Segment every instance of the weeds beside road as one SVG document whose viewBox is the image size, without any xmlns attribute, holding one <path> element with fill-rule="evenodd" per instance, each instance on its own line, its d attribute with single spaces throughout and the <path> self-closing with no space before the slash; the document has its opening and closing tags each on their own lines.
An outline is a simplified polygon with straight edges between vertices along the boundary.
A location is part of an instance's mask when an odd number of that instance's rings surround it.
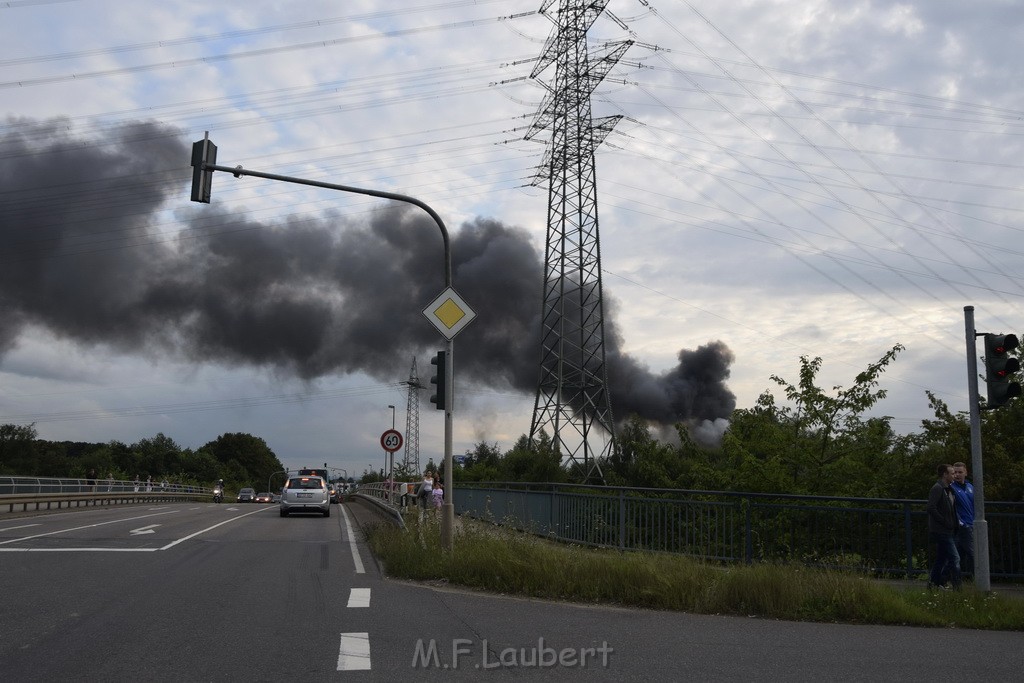
<svg viewBox="0 0 1024 683">
<path fill-rule="evenodd" d="M 368 530 L 368 541 L 390 576 L 422 581 L 441 580 L 475 589 L 549 599 L 708 614 L 726 614 L 792 620 L 1008 630 L 1024 630 L 1024 599 L 1015 595 L 983 594 L 970 590 L 929 592 L 924 585 L 907 587 L 889 584 L 866 576 L 785 565 L 722 566 L 673 555 L 596 549 L 554 543 L 539 537 L 480 523 L 459 524 L 453 554 L 442 551 L 437 520 L 428 515 L 424 520 L 407 519 L 407 532 L 384 524 Z"/>
</svg>

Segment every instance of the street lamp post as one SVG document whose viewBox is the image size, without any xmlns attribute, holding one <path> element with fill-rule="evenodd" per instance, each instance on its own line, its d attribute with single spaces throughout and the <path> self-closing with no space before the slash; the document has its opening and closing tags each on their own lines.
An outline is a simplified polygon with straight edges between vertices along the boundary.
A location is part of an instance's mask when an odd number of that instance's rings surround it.
<svg viewBox="0 0 1024 683">
<path fill-rule="evenodd" d="M 436 223 L 441 233 L 444 249 L 444 273 L 446 290 L 452 288 L 452 261 L 450 239 L 446 226 L 438 214 L 427 204 L 413 197 L 384 191 L 374 190 L 243 169 L 241 166 L 231 167 L 216 164 L 216 147 L 206 134 L 203 140 L 194 143 L 192 153 L 192 165 L 194 169 L 192 192 L 192 201 L 209 203 L 213 171 L 230 172 L 234 177 L 249 176 L 376 197 L 413 204 L 426 212 Z M 445 494 L 441 519 L 441 540 L 442 548 L 449 551 L 453 549 L 454 517 L 452 470 L 454 369 L 454 340 L 449 336 L 446 340 L 447 363 L 446 368 L 447 389 L 445 404 L 444 453 L 445 472 L 444 483 Z"/>
<path fill-rule="evenodd" d="M 389 461 L 389 470 L 390 474 L 388 478 L 390 480 L 388 497 L 390 502 L 394 504 L 395 493 L 394 460 L 394 451 L 387 451 L 386 455 Z M 392 431 L 395 427 L 395 406 L 389 404 L 388 407 L 392 412 Z"/>
</svg>

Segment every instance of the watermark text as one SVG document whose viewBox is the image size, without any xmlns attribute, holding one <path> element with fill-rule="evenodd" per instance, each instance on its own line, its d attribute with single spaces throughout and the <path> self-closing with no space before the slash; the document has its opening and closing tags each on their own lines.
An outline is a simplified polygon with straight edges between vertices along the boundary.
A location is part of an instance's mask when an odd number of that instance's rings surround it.
<svg viewBox="0 0 1024 683">
<path fill-rule="evenodd" d="M 555 648 L 551 646 L 541 636 L 535 645 L 497 649 L 491 647 L 487 640 L 453 639 L 449 651 L 445 652 L 435 639 L 417 639 L 413 655 L 412 668 L 458 669 L 472 667 L 478 669 L 521 668 L 579 668 L 596 667 L 607 668 L 614 649 L 603 641 L 600 646 Z"/>
</svg>

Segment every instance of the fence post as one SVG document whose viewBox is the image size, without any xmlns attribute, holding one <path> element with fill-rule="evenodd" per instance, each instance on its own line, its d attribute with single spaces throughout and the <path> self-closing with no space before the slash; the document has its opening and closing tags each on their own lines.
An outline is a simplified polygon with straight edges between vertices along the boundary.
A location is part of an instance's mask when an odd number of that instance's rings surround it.
<svg viewBox="0 0 1024 683">
<path fill-rule="evenodd" d="M 626 545 L 625 502 L 625 498 L 624 489 L 620 488 L 619 491 L 619 549 L 621 550 L 625 549 Z"/>
<path fill-rule="evenodd" d="M 912 578 L 913 562 L 912 523 L 911 525 L 911 504 L 906 502 L 903 504 L 904 512 L 905 546 L 906 558 L 906 574 L 908 579 Z"/>
<path fill-rule="evenodd" d="M 548 534 L 552 533 L 556 534 L 560 533 L 559 529 L 556 525 L 557 515 L 555 508 L 557 500 L 555 484 L 549 484 L 550 488 L 549 515 L 549 523 Z"/>
<path fill-rule="evenodd" d="M 745 504 L 745 529 L 744 533 L 745 541 L 745 560 L 746 564 L 752 564 L 753 560 L 752 516 L 752 511 L 753 501 L 749 497 L 745 496 L 741 498 L 741 504 Z"/>
</svg>

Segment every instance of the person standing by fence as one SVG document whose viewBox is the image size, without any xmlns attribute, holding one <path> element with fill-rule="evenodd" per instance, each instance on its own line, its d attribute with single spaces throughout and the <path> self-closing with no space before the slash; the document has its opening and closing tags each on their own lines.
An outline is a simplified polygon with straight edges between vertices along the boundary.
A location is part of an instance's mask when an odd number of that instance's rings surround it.
<svg viewBox="0 0 1024 683">
<path fill-rule="evenodd" d="M 432 499 L 433 478 L 431 470 L 426 470 L 418 492 L 418 496 L 420 505 L 423 509 L 427 509 L 431 503 Z"/>
<path fill-rule="evenodd" d="M 938 479 L 930 490 L 927 505 L 929 539 L 936 545 L 936 553 L 930 574 L 928 588 L 944 588 L 944 574 L 948 570 L 954 589 L 959 590 L 961 586 L 960 559 L 955 542 L 955 534 L 959 525 L 955 507 L 955 498 L 951 488 L 953 477 L 953 467 L 947 464 L 937 466 Z"/>
<path fill-rule="evenodd" d="M 953 480 L 951 488 L 955 498 L 955 507 L 958 520 L 958 526 L 955 536 L 955 542 L 960 560 L 961 575 L 973 575 L 974 559 L 973 527 L 974 523 L 974 490 L 972 484 L 966 480 L 968 472 L 965 462 L 958 462 L 953 464 Z"/>
</svg>

